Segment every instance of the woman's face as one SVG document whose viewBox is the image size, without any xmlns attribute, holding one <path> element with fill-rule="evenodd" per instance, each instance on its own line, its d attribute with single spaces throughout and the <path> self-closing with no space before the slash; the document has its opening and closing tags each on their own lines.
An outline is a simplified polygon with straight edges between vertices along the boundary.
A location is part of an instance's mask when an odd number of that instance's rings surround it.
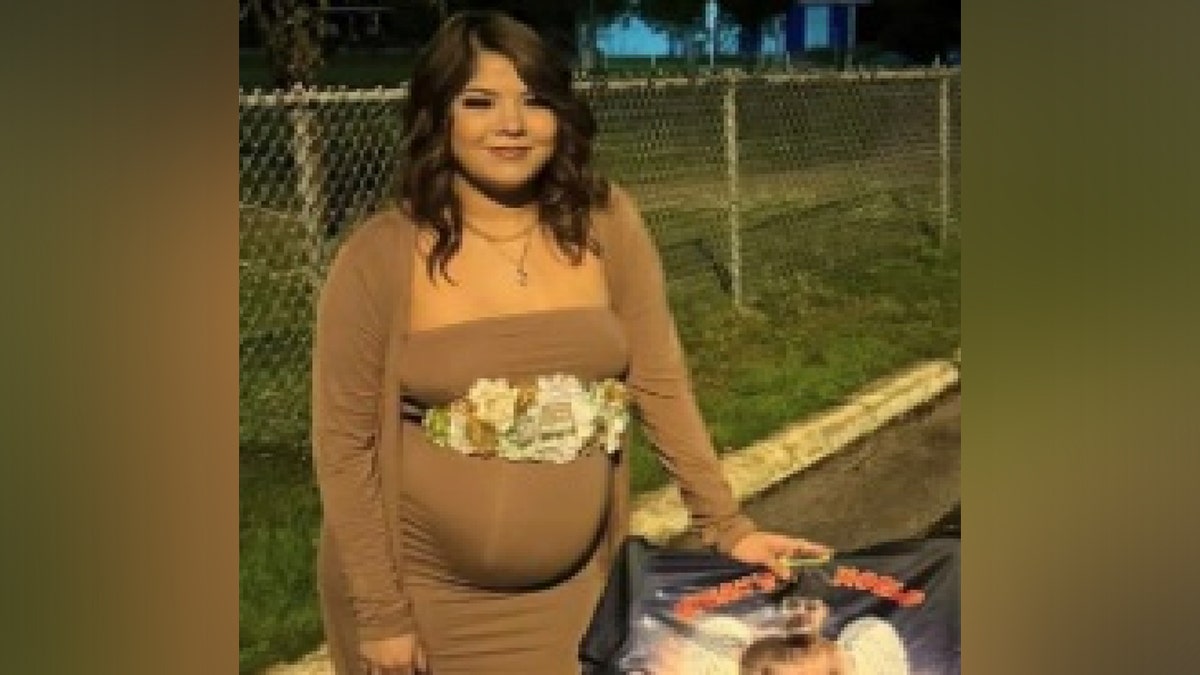
<svg viewBox="0 0 1200 675">
<path fill-rule="evenodd" d="M 451 151 L 464 178 L 487 190 L 510 191 L 526 187 L 551 158 L 555 148 L 558 124 L 555 113 L 527 89 L 509 58 L 493 52 L 481 52 L 476 61 L 474 74 L 451 104 L 450 116 L 451 134 Z"/>
</svg>

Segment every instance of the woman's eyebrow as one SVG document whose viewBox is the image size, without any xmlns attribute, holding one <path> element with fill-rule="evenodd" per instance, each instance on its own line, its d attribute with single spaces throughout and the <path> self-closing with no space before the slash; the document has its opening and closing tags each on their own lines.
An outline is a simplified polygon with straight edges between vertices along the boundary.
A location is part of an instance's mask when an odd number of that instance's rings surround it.
<svg viewBox="0 0 1200 675">
<path fill-rule="evenodd" d="M 501 92 L 486 87 L 474 86 L 468 86 L 463 89 L 461 93 L 466 94 L 480 94 L 492 96 L 500 96 Z M 517 94 L 526 95 L 534 93 L 527 90 L 522 90 Z"/>
</svg>

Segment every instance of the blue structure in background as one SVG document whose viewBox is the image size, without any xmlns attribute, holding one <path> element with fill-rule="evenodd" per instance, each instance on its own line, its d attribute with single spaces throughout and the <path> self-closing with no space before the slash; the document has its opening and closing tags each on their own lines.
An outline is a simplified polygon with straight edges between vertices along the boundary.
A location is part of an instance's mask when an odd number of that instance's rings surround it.
<svg viewBox="0 0 1200 675">
<path fill-rule="evenodd" d="M 751 52 L 760 44 L 763 53 L 769 55 L 791 54 L 800 55 L 809 50 L 824 49 L 844 52 L 855 47 L 855 12 L 857 6 L 870 4 L 871 0 L 795 0 L 785 13 L 766 22 L 756 34 L 743 35 L 740 27 L 728 25 L 719 26 L 717 53 L 723 55 Z M 603 53 L 614 56 L 664 56 L 679 51 L 679 40 L 674 44 L 665 32 L 654 29 L 637 16 L 626 14 L 600 27 L 597 33 L 598 46 Z M 701 53 L 707 54 L 711 46 L 708 30 L 698 29 L 680 37 L 686 40 L 700 40 L 707 44 Z M 716 0 L 710 0 L 706 6 L 702 22 L 709 27 L 716 8 Z M 769 28 L 774 23 L 780 30 Z"/>
<path fill-rule="evenodd" d="M 797 0 L 788 9 L 785 20 L 786 48 L 790 54 L 799 54 L 812 49 L 830 49 L 840 52 L 856 47 L 856 6 L 870 4 L 870 0 Z"/>
<path fill-rule="evenodd" d="M 628 14 L 616 19 L 607 25 L 600 26 L 597 35 L 597 42 L 601 51 L 611 55 L 634 56 L 667 55 L 671 48 L 669 37 L 665 33 L 654 29 L 637 16 Z"/>
</svg>

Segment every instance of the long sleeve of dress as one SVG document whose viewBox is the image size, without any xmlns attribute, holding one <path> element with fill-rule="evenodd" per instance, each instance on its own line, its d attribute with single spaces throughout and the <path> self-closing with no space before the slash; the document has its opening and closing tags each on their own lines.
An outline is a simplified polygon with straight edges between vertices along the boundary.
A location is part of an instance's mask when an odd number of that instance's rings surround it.
<svg viewBox="0 0 1200 675">
<path fill-rule="evenodd" d="M 614 235 L 621 244 L 609 266 L 617 271 L 620 291 L 615 307 L 626 332 L 630 353 L 628 382 L 633 400 L 647 434 L 664 466 L 680 486 L 682 498 L 704 543 L 727 553 L 742 536 L 756 529 L 754 523 L 742 514 L 723 473 L 694 397 L 686 362 L 666 296 L 661 261 L 637 207 L 629 195 L 614 186 L 611 199 Z"/>
<path fill-rule="evenodd" d="M 386 256 L 396 254 L 384 228 L 367 222 L 340 248 L 323 286 L 317 309 L 313 362 L 312 420 L 315 469 L 321 497 L 325 523 L 345 574 L 360 639 L 376 639 L 413 632 L 413 619 L 395 567 L 385 524 L 378 454 L 380 430 L 380 404 L 384 394 L 383 376 L 395 280 Z"/>
</svg>

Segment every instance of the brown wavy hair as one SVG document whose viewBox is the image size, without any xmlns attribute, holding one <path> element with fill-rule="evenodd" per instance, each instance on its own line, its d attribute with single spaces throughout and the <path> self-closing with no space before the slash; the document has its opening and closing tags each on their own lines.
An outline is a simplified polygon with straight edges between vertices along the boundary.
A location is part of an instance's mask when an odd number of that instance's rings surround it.
<svg viewBox="0 0 1200 675">
<path fill-rule="evenodd" d="M 571 71 L 563 55 L 546 44 L 530 27 L 498 11 L 469 11 L 457 13 L 442 24 L 416 60 L 403 115 L 404 134 L 395 196 L 420 227 L 432 229 L 437 236 L 427 265 L 431 280 L 438 270 L 449 282 L 447 263 L 461 248 L 463 223 L 460 204 L 451 187 L 457 166 L 450 150 L 450 105 L 472 77 L 478 53 L 493 52 L 508 58 L 527 87 L 553 111 L 557 119 L 556 147 L 547 163 L 533 179 L 540 223 L 550 228 L 556 242 L 574 264 L 580 263 L 586 251 L 600 251 L 590 231 L 590 208 L 607 204 L 610 184 L 592 168 L 592 142 L 597 128 L 591 108 L 571 87 Z"/>
</svg>

